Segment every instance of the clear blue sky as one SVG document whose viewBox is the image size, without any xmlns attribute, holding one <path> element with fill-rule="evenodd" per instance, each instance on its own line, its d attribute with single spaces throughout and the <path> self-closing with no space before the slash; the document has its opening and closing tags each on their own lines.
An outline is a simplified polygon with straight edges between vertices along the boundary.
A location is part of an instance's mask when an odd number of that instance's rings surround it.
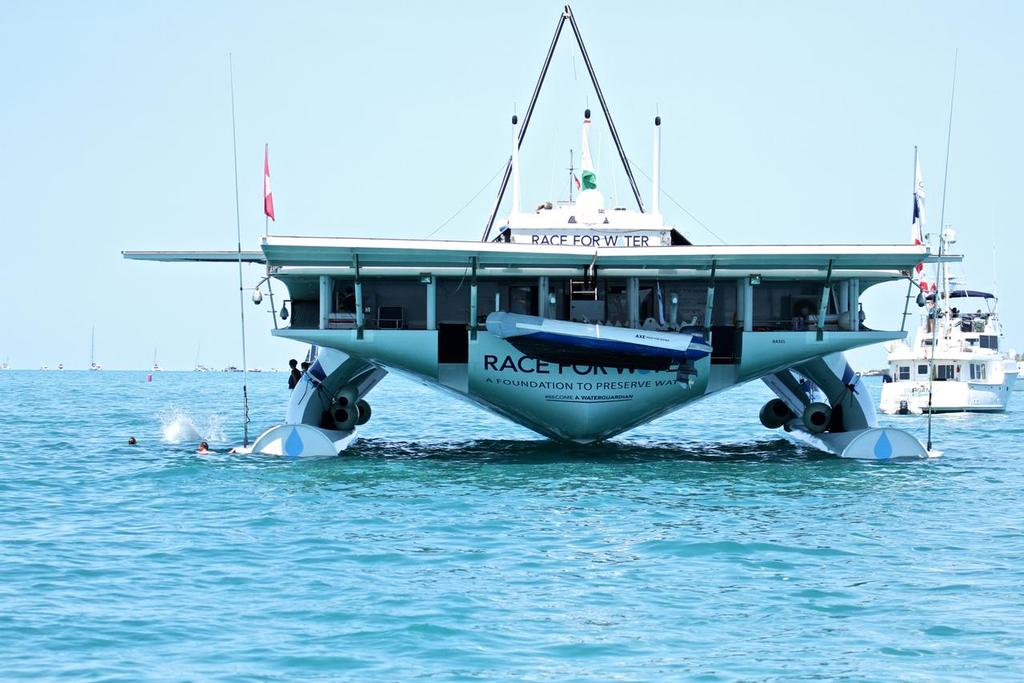
<svg viewBox="0 0 1024 683">
<path fill-rule="evenodd" d="M 4 317 L 0 353 L 18 367 L 88 365 L 90 326 L 96 325 L 97 360 L 109 368 L 142 368 L 151 364 L 155 346 L 164 368 L 191 369 L 201 343 L 200 362 L 217 367 L 240 362 L 236 271 L 233 266 L 148 264 L 122 261 L 121 249 L 234 248 L 235 226 L 227 52 L 234 54 L 244 247 L 255 248 L 263 231 L 261 207 L 263 144 L 269 141 L 279 234 L 425 237 L 467 201 L 502 165 L 509 151 L 509 116 L 524 110 L 562 4 L 537 1 L 509 3 L 222 3 L 20 2 L 6 5 L 0 24 L 0 128 Z M 931 229 L 938 228 L 950 79 L 954 48 L 961 51 L 945 222 L 958 228 L 968 281 L 979 289 L 991 286 L 994 245 L 1010 342 L 1024 348 L 1024 273 L 1017 263 L 1024 110 L 1024 4 L 1013 2 L 722 2 L 580 2 L 573 6 L 629 155 L 646 170 L 651 162 L 651 120 L 656 110 L 664 117 L 663 188 L 729 243 L 900 242 L 909 240 L 913 145 L 920 146 Z M 569 147 L 577 148 L 581 110 L 597 104 L 567 33 L 558 51 L 523 153 L 524 204 L 562 197 Z M 281 366 L 302 348 L 270 337 L 268 308 L 247 305 L 250 366 Z M 496 182 L 436 236 L 476 240 L 493 199 Z M 628 202 L 628 189 L 606 135 L 598 135 L 594 154 L 606 193 Z M 904 289 L 899 285 L 865 295 L 869 324 L 897 326 Z M 700 244 L 716 240 L 667 201 L 665 215 Z M 862 361 L 876 366 L 884 354 L 877 350 Z M 249 268 L 246 283 L 255 284 L 260 269 Z"/>
</svg>

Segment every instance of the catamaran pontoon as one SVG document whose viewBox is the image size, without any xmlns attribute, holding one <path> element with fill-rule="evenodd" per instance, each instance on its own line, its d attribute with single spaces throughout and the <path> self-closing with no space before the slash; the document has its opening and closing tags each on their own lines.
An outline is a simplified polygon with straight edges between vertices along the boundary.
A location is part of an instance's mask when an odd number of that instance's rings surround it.
<svg viewBox="0 0 1024 683">
<path fill-rule="evenodd" d="M 903 333 L 866 329 L 859 318 L 859 295 L 870 286 L 902 278 L 921 261 L 934 261 L 923 245 L 764 246 L 695 246 L 663 220 L 659 204 L 659 153 L 660 119 L 656 119 L 651 211 L 645 208 L 570 9 L 565 8 L 524 121 L 513 118 L 512 153 L 483 242 L 463 241 L 267 236 L 259 252 L 125 252 L 126 258 L 161 261 L 245 261 L 267 265 L 267 275 L 286 285 L 291 304 L 288 326 L 273 330 L 275 336 L 319 346 L 319 356 L 293 392 L 284 424 L 270 428 L 255 441 L 252 451 L 280 455 L 337 454 L 371 416 L 367 395 L 389 370 L 404 373 L 483 407 L 553 439 L 587 443 L 608 439 L 708 395 L 760 378 L 778 395 L 761 410 L 761 423 L 798 435 L 824 450 L 855 458 L 925 457 L 923 445 L 903 431 L 877 427 L 870 394 L 845 359 L 843 351 L 904 337 Z M 583 123 L 582 190 L 574 201 L 542 204 L 536 211 L 521 211 L 518 151 L 560 31 L 567 20 L 573 30 L 639 208 L 605 207 L 588 149 L 589 110 Z M 492 240 L 491 232 L 507 184 L 511 182 L 511 212 Z"/>
</svg>

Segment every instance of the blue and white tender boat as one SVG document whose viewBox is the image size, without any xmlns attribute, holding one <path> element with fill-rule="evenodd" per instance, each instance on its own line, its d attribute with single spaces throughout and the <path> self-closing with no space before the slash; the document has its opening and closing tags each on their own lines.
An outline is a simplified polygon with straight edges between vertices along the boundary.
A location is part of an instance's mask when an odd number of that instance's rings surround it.
<svg viewBox="0 0 1024 683">
<path fill-rule="evenodd" d="M 700 333 L 683 333 L 653 329 L 636 329 L 549 319 L 536 316 L 503 312 L 493 312 L 486 318 L 486 330 L 528 355 L 549 362 L 585 366 L 613 366 L 641 370 L 664 371 L 673 367 L 692 368 L 693 362 L 709 356 L 712 350 Z"/>
</svg>

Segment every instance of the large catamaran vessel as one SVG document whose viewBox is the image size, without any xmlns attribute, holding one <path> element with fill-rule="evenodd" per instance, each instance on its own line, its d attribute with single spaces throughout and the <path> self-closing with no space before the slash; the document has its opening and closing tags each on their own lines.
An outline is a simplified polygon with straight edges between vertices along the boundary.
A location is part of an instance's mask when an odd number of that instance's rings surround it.
<svg viewBox="0 0 1024 683">
<path fill-rule="evenodd" d="M 347 447 L 371 416 L 370 393 L 388 372 L 401 373 L 505 417 L 551 439 L 585 444 L 606 440 L 708 396 L 754 380 L 763 380 L 777 396 L 760 409 L 760 421 L 834 454 L 862 458 L 924 457 L 928 453 L 918 440 L 902 430 L 877 427 L 872 399 L 843 354 L 846 350 L 903 338 L 904 333 L 869 329 L 861 322 L 860 293 L 880 283 L 903 279 L 920 263 L 935 261 L 924 245 L 827 245 L 697 246 L 665 221 L 659 205 L 660 119 L 655 119 L 651 206 L 645 207 L 570 8 L 565 7 L 524 120 L 513 117 L 511 153 L 497 200 L 481 241 L 383 239 L 360 237 L 266 236 L 259 251 L 125 251 L 128 259 L 163 261 L 251 262 L 266 265 L 266 275 L 286 286 L 291 309 L 285 308 L 274 336 L 317 346 L 319 353 L 292 393 L 284 422 L 265 430 L 250 447 L 253 452 L 288 456 L 333 455 Z M 534 210 L 522 210 L 518 152 L 561 30 L 567 22 L 572 29 L 636 200 L 636 209 L 607 205 L 589 151 L 590 111 L 583 118 L 580 194 L 568 202 L 543 202 Z M 508 186 L 511 206 L 504 222 L 496 219 Z"/>
</svg>

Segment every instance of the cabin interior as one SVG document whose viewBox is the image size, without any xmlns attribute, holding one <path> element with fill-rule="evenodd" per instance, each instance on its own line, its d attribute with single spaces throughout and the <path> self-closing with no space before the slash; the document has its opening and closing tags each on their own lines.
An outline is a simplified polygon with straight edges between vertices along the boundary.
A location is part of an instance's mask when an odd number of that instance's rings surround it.
<svg viewBox="0 0 1024 683">
<path fill-rule="evenodd" d="M 467 343 L 465 334 L 482 328 L 489 313 L 503 311 L 576 322 L 658 330 L 707 329 L 713 335 L 713 363 L 733 363 L 739 357 L 742 332 L 765 332 L 863 329 L 858 309 L 859 281 L 838 280 L 825 287 L 822 281 L 762 278 L 676 279 L 593 277 L 453 277 L 421 273 L 416 276 L 347 277 L 299 275 L 277 275 L 289 287 L 290 325 L 295 329 L 438 330 L 440 358 L 459 363 Z M 824 296 L 826 313 L 820 324 L 818 318 Z"/>
</svg>

